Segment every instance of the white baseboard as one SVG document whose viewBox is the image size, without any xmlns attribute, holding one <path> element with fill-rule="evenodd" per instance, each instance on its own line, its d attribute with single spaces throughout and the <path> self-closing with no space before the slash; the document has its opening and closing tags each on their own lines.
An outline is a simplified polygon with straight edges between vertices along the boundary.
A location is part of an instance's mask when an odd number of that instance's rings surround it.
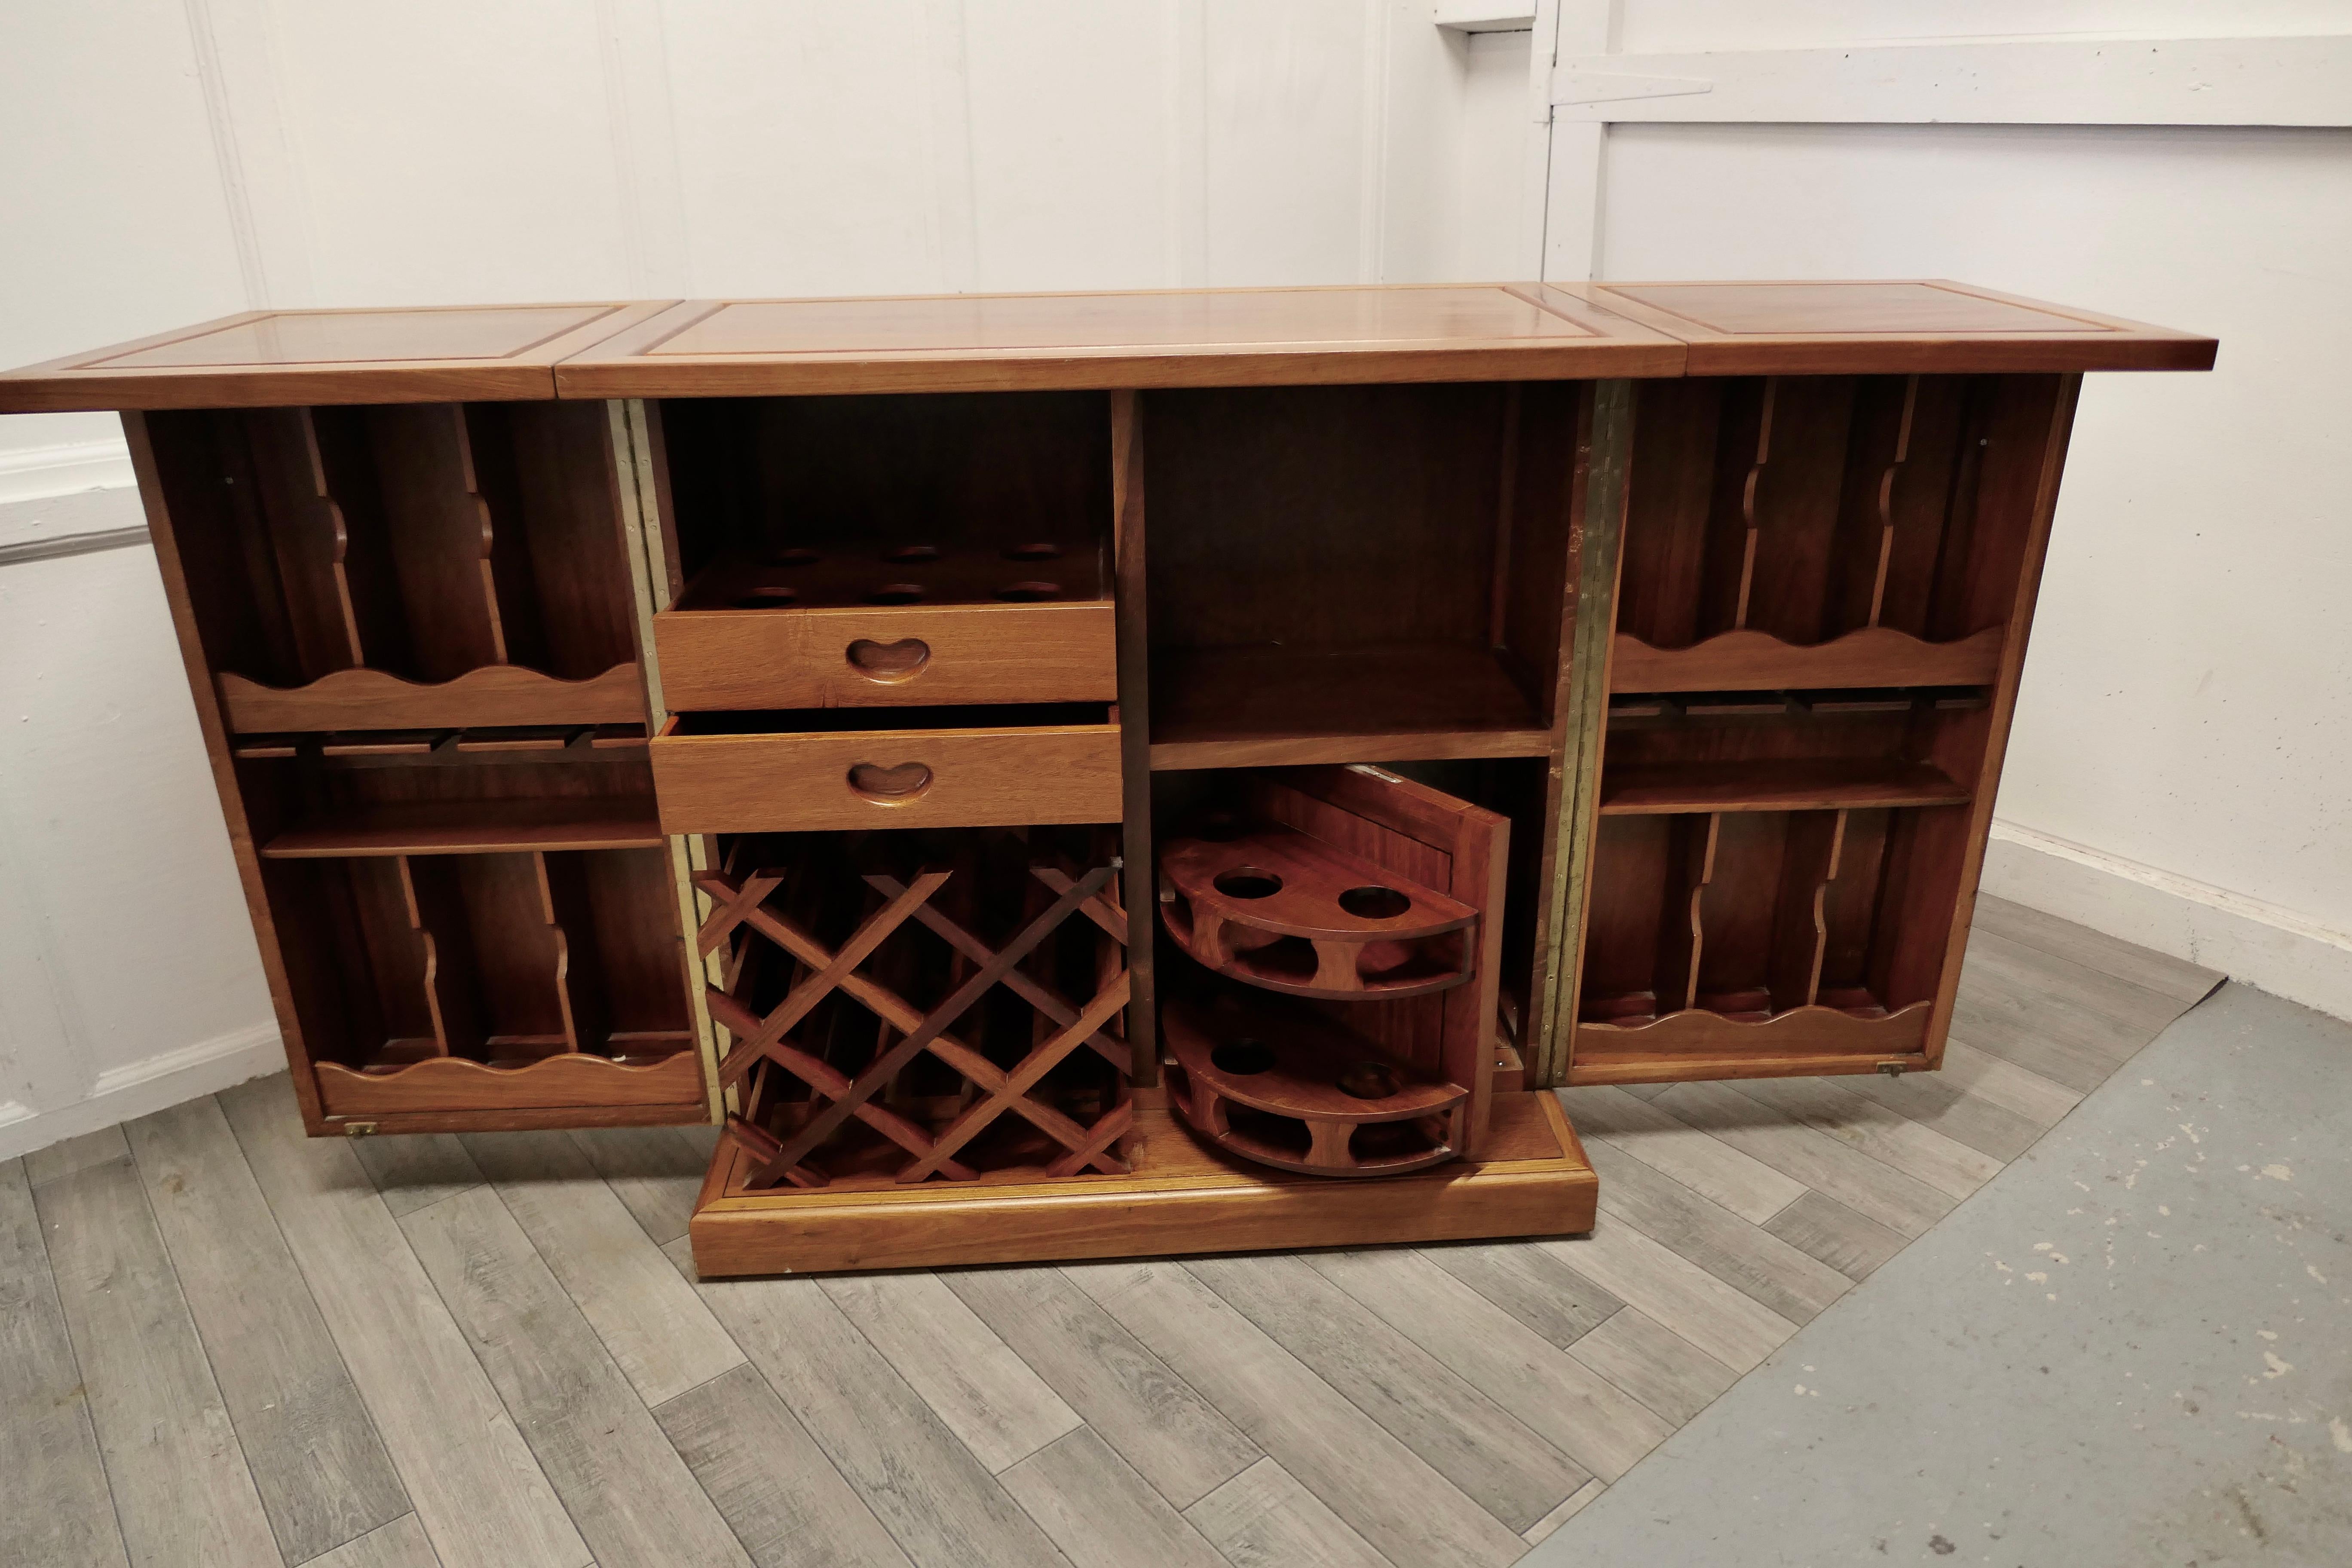
<svg viewBox="0 0 2352 1568">
<path fill-rule="evenodd" d="M 2287 910 L 2016 825 L 1995 821 L 1980 884 L 1987 892 L 2230 975 L 2234 980 L 2340 1018 L 2352 1019 L 2352 932 L 2336 930 Z"/>
<path fill-rule="evenodd" d="M 121 438 L 58 444 L 0 450 L 0 504 L 68 495 L 88 489 L 128 487 L 135 483 L 127 446 Z"/>
<path fill-rule="evenodd" d="M 99 1074 L 89 1098 L 40 1111 L 16 1101 L 0 1102 L 0 1160 L 12 1158 L 159 1110 L 283 1068 L 287 1065 L 280 1035 L 275 1022 L 158 1054 Z"/>
</svg>

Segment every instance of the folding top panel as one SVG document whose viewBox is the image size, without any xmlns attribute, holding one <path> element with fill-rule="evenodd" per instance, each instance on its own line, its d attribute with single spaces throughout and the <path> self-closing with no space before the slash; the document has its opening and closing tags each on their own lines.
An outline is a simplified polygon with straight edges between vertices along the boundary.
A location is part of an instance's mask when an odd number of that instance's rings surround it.
<svg viewBox="0 0 2352 1568">
<path fill-rule="evenodd" d="M 1615 311 L 1675 337 L 1687 345 L 1686 375 L 1923 373 L 1929 372 L 2073 372 L 2134 369 L 2204 370 L 2212 365 L 2217 345 L 2210 338 L 2071 308 L 2058 307 L 1946 280 L 1614 283 L 1543 288 L 1543 295 Z"/>
<path fill-rule="evenodd" d="M 247 312 L 0 374 L 0 413 L 438 401 L 545 399 L 554 396 L 551 365 L 627 325 L 660 313 L 667 301 Z"/>
</svg>

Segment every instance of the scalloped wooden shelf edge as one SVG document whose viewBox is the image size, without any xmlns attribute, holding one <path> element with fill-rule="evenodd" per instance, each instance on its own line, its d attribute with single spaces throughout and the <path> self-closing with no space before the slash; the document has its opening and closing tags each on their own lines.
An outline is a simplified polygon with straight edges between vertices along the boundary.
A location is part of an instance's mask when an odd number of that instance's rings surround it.
<svg viewBox="0 0 2352 1568">
<path fill-rule="evenodd" d="M 320 1062 L 315 1068 L 322 1106 L 328 1115 L 340 1117 L 562 1107 L 688 1106 L 701 1111 L 705 1101 L 699 1055 L 689 1046 L 657 1062 L 635 1066 L 590 1053 L 552 1055 L 526 1066 L 501 1068 L 456 1056 L 427 1058 L 389 1073 L 365 1073 L 335 1062 Z"/>
<path fill-rule="evenodd" d="M 1824 644 L 1798 646 L 1757 629 L 1725 632 L 1685 648 L 1661 649 L 1627 632 L 1614 635 L 1609 689 L 1615 693 L 1889 687 L 1989 685 L 1996 681 L 2006 626 L 1990 626 L 1954 642 L 1934 643 L 1886 626 L 1855 630 Z"/>
<path fill-rule="evenodd" d="M 1571 1085 L 1654 1081 L 1699 1076 L 1732 1078 L 1872 1072 L 1883 1063 L 1898 1063 L 1905 1071 L 1927 1069 L 1930 1065 L 1925 1054 L 1933 1004 L 1920 1000 L 1878 1018 L 1863 1018 L 1832 1007 L 1811 1005 L 1792 1009 L 1759 1022 L 1740 1021 L 1701 1009 L 1683 1010 L 1633 1026 L 1590 1022 L 1577 1024 L 1570 1079 Z"/>
<path fill-rule="evenodd" d="M 635 662 L 624 662 L 587 680 L 565 680 L 516 665 L 482 666 L 443 683 L 420 683 L 369 667 L 350 667 L 298 688 L 273 688 L 229 671 L 216 677 L 231 728 L 237 732 L 387 730 L 553 724 L 645 723 L 647 716 L 643 682 Z"/>
</svg>

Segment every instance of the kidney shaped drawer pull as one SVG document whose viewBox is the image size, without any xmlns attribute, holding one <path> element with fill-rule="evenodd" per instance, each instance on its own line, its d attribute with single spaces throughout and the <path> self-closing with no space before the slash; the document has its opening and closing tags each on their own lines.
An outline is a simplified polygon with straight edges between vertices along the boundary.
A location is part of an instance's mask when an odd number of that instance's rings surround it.
<svg viewBox="0 0 2352 1568">
<path fill-rule="evenodd" d="M 934 778 L 931 770 L 921 763 L 908 762 L 887 767 L 872 763 L 858 763 L 848 769 L 847 781 L 853 792 L 877 805 L 897 805 L 911 802 L 929 789 Z"/>
<path fill-rule="evenodd" d="M 931 658 L 930 646 L 919 638 L 908 637 L 886 644 L 860 637 L 848 643 L 845 655 L 850 665 L 867 679 L 883 683 L 902 683 L 921 672 Z"/>
</svg>

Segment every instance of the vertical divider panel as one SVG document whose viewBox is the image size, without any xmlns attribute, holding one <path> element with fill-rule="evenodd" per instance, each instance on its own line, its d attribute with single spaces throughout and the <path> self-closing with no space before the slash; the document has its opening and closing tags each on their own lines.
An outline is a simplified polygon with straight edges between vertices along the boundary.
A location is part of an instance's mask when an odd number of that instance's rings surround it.
<svg viewBox="0 0 2352 1568">
<path fill-rule="evenodd" d="M 1705 915 L 1707 888 L 1714 877 L 1721 814 L 1675 817 L 1669 841 L 1664 906 L 1654 986 L 1660 1016 L 1696 1006 L 1706 951 Z"/>
<path fill-rule="evenodd" d="M 1843 811 L 1796 813 L 1790 821 L 1784 851 L 1768 984 L 1774 1013 L 1812 1005 L 1819 995 L 1827 940 L 1826 903 L 1831 885 L 1837 878 L 1849 813 Z"/>
<path fill-rule="evenodd" d="M 1132 390 L 1110 393 L 1116 640 L 1122 773 L 1122 903 L 1128 919 L 1130 1000 L 1126 1028 L 1131 1054 L 1130 1081 L 1137 1087 L 1157 1086 L 1160 1079 L 1154 958 L 1158 931 L 1152 826 L 1148 650 L 1145 447 L 1141 396 Z"/>
<path fill-rule="evenodd" d="M 411 923 L 421 940 L 424 955 L 424 985 L 437 1055 L 486 1059 L 486 1032 L 478 1010 L 464 906 L 449 860 L 401 856 L 396 863 Z"/>
<path fill-rule="evenodd" d="M 604 1053 L 612 1032 L 607 987 L 595 939 L 596 924 L 586 884 L 583 857 L 579 853 L 541 853 L 535 856 L 546 909 L 559 938 L 559 985 L 568 1051 Z"/>
<path fill-rule="evenodd" d="M 411 656 L 417 676 L 434 681 L 451 679 L 477 667 L 507 663 L 495 603 L 488 521 L 474 483 L 461 407 L 446 405 L 383 405 L 364 411 L 379 489 L 383 500 L 387 541 L 411 637 Z"/>
<path fill-rule="evenodd" d="M 1825 640 L 1834 558 L 1854 410 L 1856 380 L 1842 376 L 1775 377 L 1768 384 L 1764 434 L 1759 443 L 1759 463 L 1748 487 L 1748 578 L 1742 590 L 1740 624 L 1802 647 Z"/>
<path fill-rule="evenodd" d="M 1597 807 L 1608 702 L 1609 676 L 1634 432 L 1634 384 L 1617 379 L 1592 382 L 1580 426 L 1571 524 L 1570 615 L 1557 754 L 1548 780 L 1537 942 L 1547 962 L 1521 1049 L 1530 1088 L 1564 1085 L 1580 992 L 1599 816 Z"/>
<path fill-rule="evenodd" d="M 350 593 L 346 563 L 349 538 L 345 519 L 327 483 L 309 408 L 254 409 L 244 416 L 257 500 L 272 542 L 300 679 L 309 680 L 365 662 L 365 652 Z"/>
<path fill-rule="evenodd" d="M 501 404 L 478 404 L 455 406 L 464 485 L 478 518 L 484 542 L 483 578 L 500 661 L 553 673 L 527 528 L 521 481 L 515 461 L 511 432 L 512 410 Z"/>
</svg>

